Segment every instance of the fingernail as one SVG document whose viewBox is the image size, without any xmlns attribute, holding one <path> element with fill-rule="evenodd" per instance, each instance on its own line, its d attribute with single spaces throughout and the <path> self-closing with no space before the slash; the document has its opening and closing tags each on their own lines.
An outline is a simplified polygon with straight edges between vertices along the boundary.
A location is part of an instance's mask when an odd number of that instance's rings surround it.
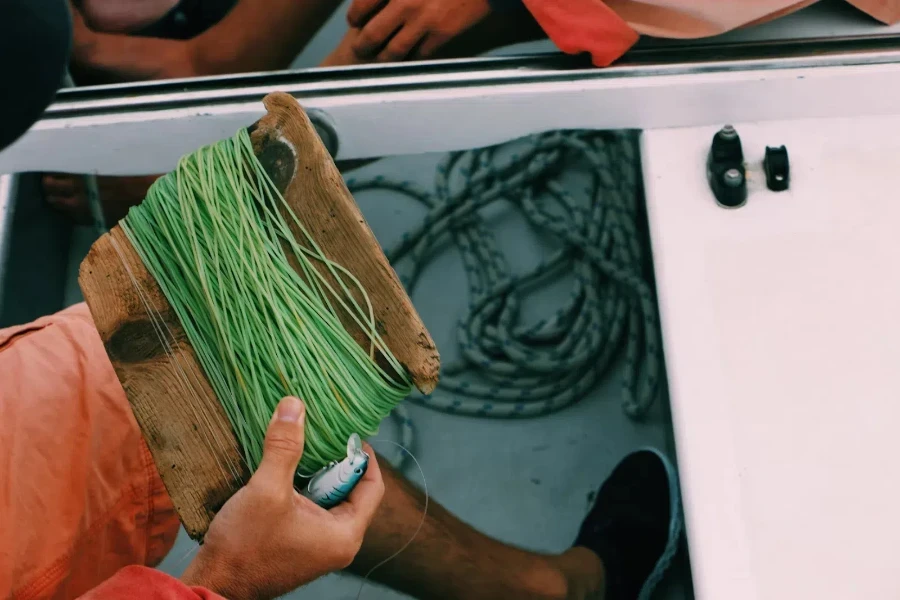
<svg viewBox="0 0 900 600">
<path fill-rule="evenodd" d="M 298 398 L 292 397 L 287 397 L 281 400 L 277 408 L 277 414 L 278 420 L 288 422 L 298 422 L 304 411 L 303 403 Z"/>
</svg>

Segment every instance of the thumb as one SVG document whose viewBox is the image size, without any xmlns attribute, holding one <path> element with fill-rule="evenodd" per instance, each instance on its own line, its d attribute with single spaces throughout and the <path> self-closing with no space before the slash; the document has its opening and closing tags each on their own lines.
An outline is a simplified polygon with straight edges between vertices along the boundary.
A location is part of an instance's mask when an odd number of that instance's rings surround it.
<svg viewBox="0 0 900 600">
<path fill-rule="evenodd" d="M 293 491 L 294 476 L 303 452 L 304 444 L 305 406 L 299 398 L 287 397 L 280 401 L 268 426 L 263 449 L 263 456 L 254 478 L 262 479 L 265 483 L 278 487 L 283 486 Z"/>
</svg>

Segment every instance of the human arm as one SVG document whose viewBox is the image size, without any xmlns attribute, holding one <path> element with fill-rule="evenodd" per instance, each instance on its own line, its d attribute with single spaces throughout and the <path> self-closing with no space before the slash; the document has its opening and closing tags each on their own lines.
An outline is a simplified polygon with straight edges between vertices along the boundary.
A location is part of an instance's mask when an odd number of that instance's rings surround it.
<svg viewBox="0 0 900 600">
<path fill-rule="evenodd" d="M 545 36 L 550 38 L 561 51 L 570 54 L 588 53 L 596 66 L 607 66 L 622 56 L 638 39 L 638 33 L 602 0 L 464 0 L 457 5 L 443 0 L 392 0 L 386 4 L 377 0 L 355 0 L 348 15 L 351 30 L 334 54 L 325 63 L 332 64 L 426 58 L 436 55 L 443 57 L 471 56 L 488 50 Z M 417 40 L 410 50 L 410 40 Z"/>
<path fill-rule="evenodd" d="M 172 40 L 93 31 L 77 11 L 73 9 L 74 35 L 73 62 L 83 80 L 126 81 L 174 78 L 271 70 L 287 67 L 306 45 L 339 4 L 339 0 L 239 0 L 233 9 L 218 23 L 190 40 Z"/>
<path fill-rule="evenodd" d="M 325 574 L 347 567 L 359 551 L 365 533 L 381 501 L 385 487 L 373 451 L 367 447 L 370 457 L 367 472 L 345 502 L 327 511 L 296 492 L 293 486 L 294 474 L 303 451 L 305 414 L 302 403 L 296 399 L 283 399 L 269 423 L 262 462 L 248 483 L 227 502 L 214 518 L 199 551 L 179 581 L 159 572 L 141 567 L 128 567 L 86 595 L 82 600 L 111 600 L 128 597 L 137 600 L 218 600 L 222 597 L 232 600 L 251 600 L 276 598 Z"/>
<path fill-rule="evenodd" d="M 366 473 L 345 502 L 329 510 L 325 510 L 296 492 L 293 486 L 295 472 L 303 450 L 304 407 L 297 399 L 284 399 L 279 405 L 269 425 L 261 464 L 247 485 L 236 493 L 215 517 L 198 553 L 181 578 L 186 585 L 207 588 L 232 600 L 278 597 L 327 573 L 348 567 L 360 549 L 364 535 L 380 504 L 384 491 L 383 480 L 373 451 L 367 446 L 370 459 Z"/>
<path fill-rule="evenodd" d="M 545 36 L 539 25 L 525 8 L 516 0 L 491 0 L 491 9 L 488 15 L 463 31 L 454 35 L 431 54 L 429 58 L 444 59 L 476 56 L 500 47 L 541 39 Z M 363 29 L 351 27 L 334 51 L 325 60 L 321 66 L 332 66 L 361 64 L 394 59 L 386 54 L 382 56 L 360 56 L 355 49 L 361 42 Z M 419 47 L 405 57 L 408 59 L 425 59 Z"/>
<path fill-rule="evenodd" d="M 430 58 L 446 44 L 484 19 L 493 12 L 489 0 L 460 0 L 453 2 L 442 0 L 392 0 L 386 4 L 378 0 L 354 0 L 348 12 L 347 18 L 350 27 L 360 30 L 352 48 L 359 58 L 374 58 L 380 61 L 398 61 L 410 58 Z"/>
</svg>

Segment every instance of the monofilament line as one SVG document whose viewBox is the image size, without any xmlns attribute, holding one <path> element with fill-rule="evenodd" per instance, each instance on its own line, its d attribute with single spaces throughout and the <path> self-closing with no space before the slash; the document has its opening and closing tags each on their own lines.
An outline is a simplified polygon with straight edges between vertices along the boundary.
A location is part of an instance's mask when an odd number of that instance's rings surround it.
<svg viewBox="0 0 900 600">
<path fill-rule="evenodd" d="M 279 399 L 289 394 L 303 398 L 307 407 L 306 445 L 299 470 L 310 474 L 331 460 L 343 458 L 348 437 L 354 432 L 366 437 L 375 434 L 381 421 L 413 389 L 408 376 L 378 333 L 371 302 L 355 275 L 327 258 L 266 173 L 254 153 L 248 132 L 242 128 L 235 136 L 203 148 L 181 159 L 175 171 L 156 181 L 144 202 L 131 210 L 120 226 L 170 303 L 212 387 L 223 406 L 252 473 L 260 462 L 266 427 Z M 371 341 L 363 349 L 340 320 L 345 314 Z M 383 368 L 373 360 L 379 353 L 388 365 Z"/>
</svg>

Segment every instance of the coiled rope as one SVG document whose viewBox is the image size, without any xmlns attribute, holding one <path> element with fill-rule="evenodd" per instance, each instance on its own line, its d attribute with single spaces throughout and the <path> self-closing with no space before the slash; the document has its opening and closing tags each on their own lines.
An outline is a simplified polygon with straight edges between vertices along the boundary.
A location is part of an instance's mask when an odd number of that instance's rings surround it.
<svg viewBox="0 0 900 600">
<path fill-rule="evenodd" d="M 540 416 L 559 410 L 582 398 L 612 367 L 620 349 L 624 348 L 621 395 L 623 411 L 633 419 L 644 416 L 660 392 L 662 363 L 657 316 L 639 224 L 639 166 L 636 136 L 631 132 L 558 131 L 537 135 L 505 145 L 449 154 L 437 168 L 434 193 L 412 183 L 381 178 L 347 181 L 354 194 L 376 189 L 390 190 L 420 202 L 429 210 L 419 226 L 405 234 L 399 244 L 385 252 L 411 295 L 419 276 L 444 241 L 451 240 L 461 254 L 467 278 L 470 303 L 456 330 L 462 360 L 444 365 L 438 389 L 446 393 L 412 396 L 414 402 L 448 413 L 505 418 Z M 480 211 L 501 200 L 516 206 L 535 230 L 552 234 L 562 247 L 530 271 L 514 274 Z M 550 279 L 568 274 L 573 280 L 569 301 L 551 316 L 531 325 L 523 322 L 520 313 L 523 299 Z M 568 191 L 580 175 L 588 181 L 580 193 Z M 412 422 L 401 412 L 400 421 L 409 430 Z"/>
<path fill-rule="evenodd" d="M 218 399 L 222 403 L 252 473 L 260 462 L 266 428 L 280 398 L 289 394 L 304 398 L 307 410 L 306 444 L 299 470 L 310 474 L 331 460 L 343 459 L 350 434 L 371 436 L 394 407 L 408 395 L 412 387 L 402 367 L 379 336 L 369 299 L 358 280 L 342 266 L 328 260 L 268 177 L 254 154 L 247 129 L 241 129 L 233 138 L 217 142 L 181 159 L 175 171 L 155 181 L 143 203 L 131 209 L 120 225 L 173 308 Z M 335 307 L 343 309 L 372 340 L 368 351 L 361 348 L 341 324 Z M 384 354 L 393 372 L 386 372 L 372 360 L 376 349 Z M 299 242 L 291 232 L 290 223 L 303 234 Z M 291 267 L 290 260 L 299 265 L 302 276 Z M 322 265 L 330 278 L 319 271 Z"/>
</svg>

